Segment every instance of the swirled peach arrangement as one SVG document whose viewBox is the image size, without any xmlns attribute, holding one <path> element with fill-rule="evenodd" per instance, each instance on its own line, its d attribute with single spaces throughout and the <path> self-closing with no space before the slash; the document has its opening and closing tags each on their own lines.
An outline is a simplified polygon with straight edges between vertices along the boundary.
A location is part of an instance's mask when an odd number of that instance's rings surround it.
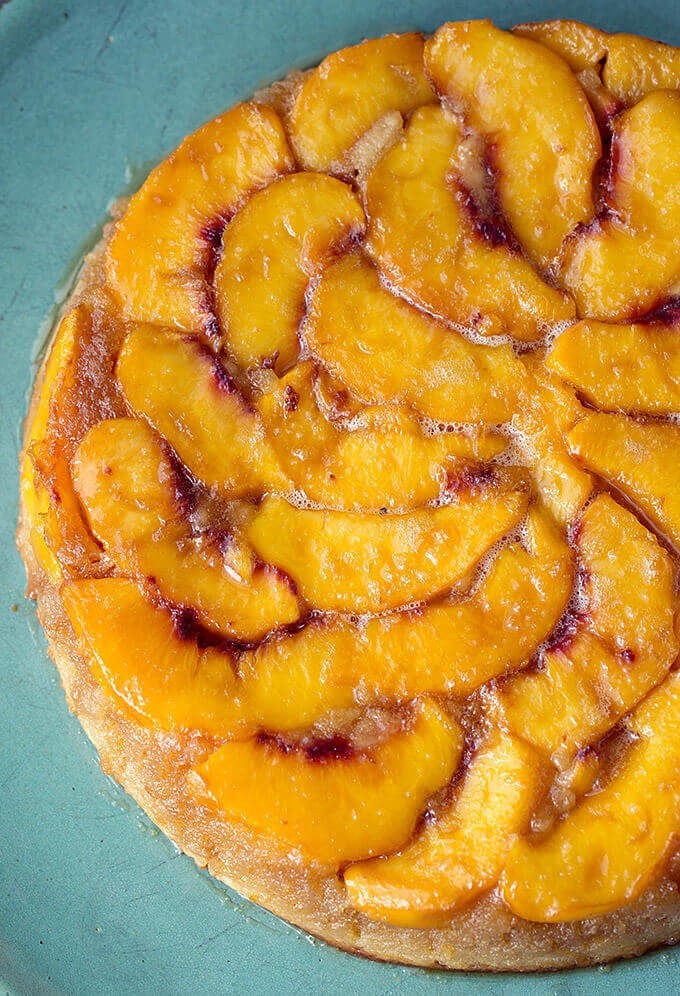
<svg viewBox="0 0 680 996">
<path fill-rule="evenodd" d="M 680 696 L 677 575 L 680 523 L 680 50 L 564 20 L 499 30 L 486 20 L 443 25 L 433 36 L 391 35 L 344 49 L 200 127 L 152 172 L 85 264 L 36 385 L 22 454 L 20 548 L 68 700 L 110 771 L 181 848 L 244 895 L 339 946 L 380 958 L 441 967 L 529 969 L 591 963 L 637 953 L 680 935 Z"/>
</svg>

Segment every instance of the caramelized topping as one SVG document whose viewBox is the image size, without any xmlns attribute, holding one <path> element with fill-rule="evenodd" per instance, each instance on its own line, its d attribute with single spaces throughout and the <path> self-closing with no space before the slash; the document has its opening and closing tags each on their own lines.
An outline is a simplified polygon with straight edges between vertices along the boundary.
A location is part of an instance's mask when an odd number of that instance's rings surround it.
<svg viewBox="0 0 680 996">
<path fill-rule="evenodd" d="M 117 708 L 151 729 L 204 738 L 207 753 L 186 779 L 197 800 L 285 850 L 344 876 L 348 901 L 363 915 L 402 927 L 439 926 L 492 888 L 519 917 L 548 922 L 594 916 L 632 901 L 661 873 L 679 823 L 677 586 L 680 527 L 680 351 L 677 328 L 680 269 L 680 56 L 676 50 L 568 21 L 521 25 L 508 34 L 485 21 L 443 25 L 426 43 L 416 34 L 391 35 L 333 54 L 305 78 L 281 114 L 263 102 L 242 104 L 196 131 L 151 174 L 116 226 L 107 250 L 104 283 L 64 318 L 55 337 L 22 458 L 22 508 L 36 560 L 59 591 L 84 659 Z"/>
</svg>

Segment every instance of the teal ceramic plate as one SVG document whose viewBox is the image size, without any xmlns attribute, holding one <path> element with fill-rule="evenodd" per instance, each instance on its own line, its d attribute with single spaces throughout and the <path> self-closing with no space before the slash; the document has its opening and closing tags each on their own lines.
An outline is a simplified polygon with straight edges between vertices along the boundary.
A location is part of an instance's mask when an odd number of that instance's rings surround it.
<svg viewBox="0 0 680 996">
<path fill-rule="evenodd" d="M 341 953 L 307 937 L 212 881 L 174 847 L 99 769 L 94 750 L 67 709 L 32 605 L 23 599 L 24 571 L 12 541 L 17 507 L 17 452 L 37 346 L 72 267 L 95 237 L 111 200 L 139 183 L 149 168 L 201 122 L 293 67 L 313 64 L 328 51 L 395 29 L 432 29 L 444 20 L 489 15 L 502 27 L 521 20 L 566 16 L 680 43 L 680 5 L 649 0 L 449 0 L 286 0 L 0 0 L 0 499 L 3 516 L 0 619 L 0 991 L 30 993 L 337 992 L 511 994 L 675 991 L 680 951 L 662 952 L 608 969 L 521 978 L 437 973 L 374 963 Z"/>
</svg>

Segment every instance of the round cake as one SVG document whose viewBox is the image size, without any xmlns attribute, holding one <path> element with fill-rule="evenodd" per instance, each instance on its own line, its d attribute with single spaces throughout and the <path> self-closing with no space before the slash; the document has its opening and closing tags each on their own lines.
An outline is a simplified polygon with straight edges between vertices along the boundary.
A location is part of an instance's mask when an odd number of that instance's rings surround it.
<svg viewBox="0 0 680 996">
<path fill-rule="evenodd" d="M 412 32 L 364 41 L 230 109 L 188 136 L 116 213 L 67 304 L 35 387 L 22 451 L 19 547 L 67 698 L 110 773 L 179 847 L 241 894 L 335 945 L 376 958 L 451 969 L 530 970 L 596 963 L 635 954 L 680 937 L 680 700 L 678 602 L 680 490 L 680 50 L 568 21 L 525 24 L 503 32 L 486 20 L 445 24 L 428 39 Z"/>
</svg>

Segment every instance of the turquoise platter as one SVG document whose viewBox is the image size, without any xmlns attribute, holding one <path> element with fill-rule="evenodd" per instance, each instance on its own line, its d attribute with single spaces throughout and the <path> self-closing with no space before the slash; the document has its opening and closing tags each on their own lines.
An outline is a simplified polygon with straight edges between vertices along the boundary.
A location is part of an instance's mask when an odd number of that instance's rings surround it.
<svg viewBox="0 0 680 996">
<path fill-rule="evenodd" d="M 0 0 L 0 503 L 2 527 L 0 618 L 0 993 L 256 993 L 261 994 L 356 993 L 524 996 L 608 993 L 664 994 L 677 991 L 680 950 L 667 950 L 609 968 L 528 977 L 429 972 L 362 960 L 317 942 L 211 880 L 162 836 L 129 798 L 100 771 L 95 752 L 67 707 L 32 605 L 23 596 L 25 576 L 13 539 L 17 510 L 17 457 L 22 422 L 39 347 L 80 256 L 96 239 L 111 200 L 137 186 L 150 167 L 199 124 L 289 69 L 313 64 L 327 52 L 370 36 L 411 28 L 430 30 L 445 20 L 489 16 L 502 26 L 529 19 L 577 17 L 610 30 L 628 30 L 680 44 L 680 5 L 649 0 L 466 0 L 286 0 Z"/>
</svg>

